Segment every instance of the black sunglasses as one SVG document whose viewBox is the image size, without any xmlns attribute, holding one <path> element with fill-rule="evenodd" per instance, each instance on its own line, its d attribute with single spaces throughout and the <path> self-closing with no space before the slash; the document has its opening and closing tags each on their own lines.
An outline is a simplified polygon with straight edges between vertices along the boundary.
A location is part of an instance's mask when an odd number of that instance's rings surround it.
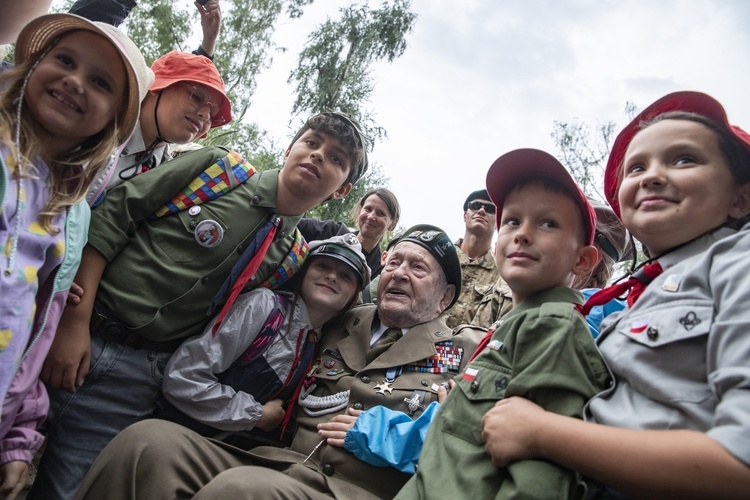
<svg viewBox="0 0 750 500">
<path fill-rule="evenodd" d="M 467 208 L 468 208 L 476 212 L 483 208 L 487 214 L 493 215 L 496 211 L 495 205 L 491 203 L 486 203 L 476 200 L 467 203 Z"/>
</svg>

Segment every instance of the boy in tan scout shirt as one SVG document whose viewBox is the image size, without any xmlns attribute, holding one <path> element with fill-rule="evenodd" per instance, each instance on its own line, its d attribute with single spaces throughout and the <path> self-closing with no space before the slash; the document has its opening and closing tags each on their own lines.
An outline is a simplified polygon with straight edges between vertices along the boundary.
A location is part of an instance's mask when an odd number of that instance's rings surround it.
<svg viewBox="0 0 750 500">
<path fill-rule="evenodd" d="M 499 212 L 497 220 L 498 234 L 495 257 L 501 276 L 512 290 L 513 308 L 488 334 L 451 391 L 430 427 L 420 457 L 416 474 L 397 495 L 396 499 L 435 498 L 502 498 L 519 496 L 561 498 L 569 496 L 575 485 L 575 472 L 543 461 L 531 460 L 518 461 L 504 468 L 497 468 L 486 453 L 481 432 L 483 414 L 509 396 L 521 395 L 534 401 L 549 411 L 579 417 L 586 400 L 605 388 L 609 379 L 607 370 L 598 353 L 583 317 L 576 309 L 583 301 L 580 292 L 569 288 L 574 276 L 587 274 L 599 261 L 593 244 L 595 221 L 594 210 L 561 164 L 545 152 L 524 148 L 504 154 L 493 163 L 486 178 L 488 191 Z"/>
</svg>

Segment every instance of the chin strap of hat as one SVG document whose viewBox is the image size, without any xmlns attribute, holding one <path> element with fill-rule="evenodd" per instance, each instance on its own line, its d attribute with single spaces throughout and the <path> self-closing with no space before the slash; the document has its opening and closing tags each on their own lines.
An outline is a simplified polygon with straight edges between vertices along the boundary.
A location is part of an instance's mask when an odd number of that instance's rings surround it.
<svg viewBox="0 0 750 500">
<path fill-rule="evenodd" d="M 59 41 L 61 36 L 58 36 L 42 51 L 25 76 L 19 91 L 17 106 L 16 111 L 14 137 L 16 166 L 11 171 L 15 176 L 17 181 L 15 211 L 15 223 L 13 233 L 9 240 L 10 249 L 6 248 L 7 262 L 7 266 L 4 272 L 5 276 L 10 276 L 15 269 L 15 264 L 19 239 L 21 232 L 21 216 L 22 200 L 24 196 L 23 182 L 26 172 L 21 151 L 21 131 L 22 133 L 21 120 L 25 93 L 30 77 L 42 60 Z M 0 215 L 2 212 L 2 207 L 0 207 Z"/>
<path fill-rule="evenodd" d="M 145 150 L 147 151 L 152 150 L 159 142 L 172 143 L 167 140 L 161 135 L 157 113 L 160 102 L 162 96 L 163 90 L 160 90 L 157 96 L 156 101 L 154 107 L 154 121 L 157 134 L 156 138 L 152 144 Z"/>
</svg>

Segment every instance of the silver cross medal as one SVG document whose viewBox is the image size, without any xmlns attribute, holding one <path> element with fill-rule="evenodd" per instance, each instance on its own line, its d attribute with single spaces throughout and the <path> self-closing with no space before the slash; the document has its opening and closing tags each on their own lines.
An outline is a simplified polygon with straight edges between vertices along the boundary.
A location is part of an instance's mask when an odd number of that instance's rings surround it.
<svg viewBox="0 0 750 500">
<path fill-rule="evenodd" d="M 385 395 L 386 390 L 389 394 L 392 394 L 393 390 L 391 386 L 392 382 L 387 379 L 386 379 L 380 384 L 376 384 L 375 387 L 376 393 Z"/>
<path fill-rule="evenodd" d="M 425 408 L 422 404 L 421 406 L 422 399 L 419 394 L 415 392 L 411 398 L 404 398 L 404 402 L 406 403 L 409 410 L 409 414 L 413 416 L 415 411 L 419 409 L 424 410 Z"/>
</svg>

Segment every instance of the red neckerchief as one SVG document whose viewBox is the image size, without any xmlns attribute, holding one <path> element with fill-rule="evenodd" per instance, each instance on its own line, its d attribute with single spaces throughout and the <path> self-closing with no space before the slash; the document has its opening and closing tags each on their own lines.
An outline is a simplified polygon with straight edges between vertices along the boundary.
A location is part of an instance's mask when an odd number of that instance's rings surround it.
<svg viewBox="0 0 750 500">
<path fill-rule="evenodd" d="M 629 291 L 627 298 L 627 303 L 630 308 L 633 305 L 650 283 L 663 272 L 661 265 L 655 261 L 645 265 L 633 273 L 631 277 L 624 281 L 598 291 L 591 296 L 583 306 L 577 306 L 577 308 L 584 316 L 588 315 L 593 307 L 605 304 Z"/>
</svg>

